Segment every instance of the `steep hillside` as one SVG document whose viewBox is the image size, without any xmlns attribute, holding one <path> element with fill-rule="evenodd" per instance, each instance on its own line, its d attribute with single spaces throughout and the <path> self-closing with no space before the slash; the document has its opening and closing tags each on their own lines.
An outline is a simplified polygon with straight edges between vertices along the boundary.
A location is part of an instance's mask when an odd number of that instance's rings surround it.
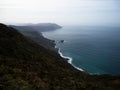
<svg viewBox="0 0 120 90">
<path fill-rule="evenodd" d="M 48 50 L 22 35 L 15 29 L 2 24 L 0 24 L 0 90 L 119 90 L 120 88 L 120 77 L 107 75 L 90 75 L 84 72 L 81 72 L 72 67 L 71 65 L 67 63 L 67 61 L 59 56 L 59 54 L 53 52 Z"/>
<path fill-rule="evenodd" d="M 57 51 L 58 50 L 53 47 L 55 47 L 55 43 L 54 42 L 56 41 L 48 39 L 43 37 L 41 33 L 41 32 L 50 31 L 62 28 L 62 27 L 56 24 L 52 23 L 39 23 L 37 24 L 31 24 L 17 25 L 9 25 L 11 26 L 18 30 L 19 30 L 19 32 L 23 34 L 25 36 L 31 39 L 40 45 L 48 49 L 53 51 Z"/>
<path fill-rule="evenodd" d="M 42 46 L 48 49 L 53 51 L 57 51 L 58 50 L 54 48 L 55 46 L 55 41 L 53 40 L 48 39 L 44 37 L 43 36 L 40 32 L 36 31 L 18 31 L 21 33 L 25 36 L 29 38 L 37 43 Z"/>
</svg>

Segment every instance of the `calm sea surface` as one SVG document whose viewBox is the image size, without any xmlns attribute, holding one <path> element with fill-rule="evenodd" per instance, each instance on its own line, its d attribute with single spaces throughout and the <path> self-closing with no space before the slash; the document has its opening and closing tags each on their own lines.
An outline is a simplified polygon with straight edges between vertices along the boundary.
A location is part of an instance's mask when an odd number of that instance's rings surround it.
<svg viewBox="0 0 120 90">
<path fill-rule="evenodd" d="M 105 74 L 120 75 L 120 27 L 111 27 L 93 26 L 65 26 L 61 29 L 60 29 L 53 31 L 47 32 L 43 32 L 43 35 L 48 38 L 51 39 L 56 40 L 57 42 L 57 47 L 59 47 L 64 56 L 67 56 L 72 58 L 72 64 L 90 73 L 97 74 Z M 65 42 L 63 43 L 58 43 L 61 40 L 65 40 Z"/>
</svg>

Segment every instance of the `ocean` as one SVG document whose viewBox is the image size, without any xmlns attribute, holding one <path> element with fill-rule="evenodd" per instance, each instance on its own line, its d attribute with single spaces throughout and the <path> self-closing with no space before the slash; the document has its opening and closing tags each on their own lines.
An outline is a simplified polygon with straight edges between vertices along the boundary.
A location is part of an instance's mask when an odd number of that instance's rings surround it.
<svg viewBox="0 0 120 90">
<path fill-rule="evenodd" d="M 83 70 L 91 74 L 107 74 L 116 75 L 120 75 L 120 27 L 102 26 L 63 26 L 63 28 L 57 30 L 44 32 L 42 33 L 45 37 L 56 41 L 56 47 L 61 49 L 60 50 L 60 51 L 64 57 L 65 56 L 71 58 L 72 61 L 69 61 L 73 66 L 81 70 Z M 64 40 L 64 42 L 59 42 L 62 40 Z"/>
</svg>

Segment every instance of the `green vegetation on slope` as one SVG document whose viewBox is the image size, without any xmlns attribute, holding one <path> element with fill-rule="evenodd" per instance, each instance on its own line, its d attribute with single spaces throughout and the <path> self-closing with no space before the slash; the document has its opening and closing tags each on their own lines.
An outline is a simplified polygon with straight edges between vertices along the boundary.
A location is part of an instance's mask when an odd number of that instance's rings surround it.
<svg viewBox="0 0 120 90">
<path fill-rule="evenodd" d="M 0 90 L 119 90 L 120 88 L 120 77 L 107 75 L 99 75 L 101 76 L 95 75 L 90 75 L 84 72 L 81 72 L 75 69 L 56 53 L 53 52 L 48 50 L 32 41 L 21 34 L 18 31 L 11 27 L 5 26 L 7 25 L 0 24 Z"/>
</svg>

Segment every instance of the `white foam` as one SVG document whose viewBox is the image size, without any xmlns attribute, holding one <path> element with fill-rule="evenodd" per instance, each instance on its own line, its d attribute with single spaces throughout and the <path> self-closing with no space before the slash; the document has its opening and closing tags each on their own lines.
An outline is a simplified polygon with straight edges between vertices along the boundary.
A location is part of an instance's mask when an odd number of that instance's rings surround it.
<svg viewBox="0 0 120 90">
<path fill-rule="evenodd" d="M 72 65 L 73 67 L 77 69 L 77 70 L 84 71 L 83 69 L 79 68 L 72 64 L 72 58 L 70 57 L 64 56 L 60 51 L 60 47 L 58 50 L 58 54 L 59 53 L 61 57 L 66 58 L 68 59 L 68 63 Z M 55 47 L 57 48 L 56 45 Z"/>
</svg>

